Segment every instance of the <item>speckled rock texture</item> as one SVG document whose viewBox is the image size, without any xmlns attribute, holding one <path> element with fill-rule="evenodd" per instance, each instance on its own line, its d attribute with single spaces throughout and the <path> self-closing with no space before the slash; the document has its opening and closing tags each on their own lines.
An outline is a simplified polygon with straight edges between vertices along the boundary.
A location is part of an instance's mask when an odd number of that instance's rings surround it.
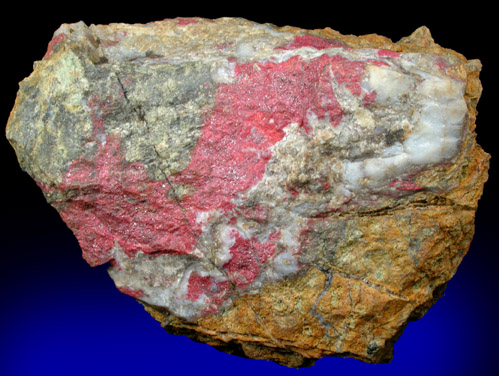
<svg viewBox="0 0 499 376">
<path fill-rule="evenodd" d="M 328 28 L 314 31 L 256 23 L 235 17 L 218 19 L 178 18 L 141 25 L 114 24 L 108 25 L 63 24 L 55 33 L 42 60 L 35 63 L 34 72 L 22 82 L 6 131 L 23 169 L 32 176 L 80 242 L 84 259 L 92 266 L 109 263 L 109 273 L 119 290 L 137 299 L 169 333 L 182 334 L 238 356 L 271 360 L 290 367 L 304 367 L 325 356 L 347 356 L 374 363 L 390 361 L 394 344 L 409 321 L 420 318 L 440 296 L 468 249 L 474 232 L 474 216 L 487 174 L 489 157 L 475 142 L 476 105 L 481 93 L 480 63 L 436 44 L 425 26 L 396 43 L 380 35 L 346 36 Z"/>
</svg>

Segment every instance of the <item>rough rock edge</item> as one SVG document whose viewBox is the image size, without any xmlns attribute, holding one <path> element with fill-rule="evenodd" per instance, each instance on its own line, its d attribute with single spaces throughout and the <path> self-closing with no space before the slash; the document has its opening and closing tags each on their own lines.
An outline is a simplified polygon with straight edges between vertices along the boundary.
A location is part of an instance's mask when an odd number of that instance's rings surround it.
<svg viewBox="0 0 499 376">
<path fill-rule="evenodd" d="M 488 178 L 487 172 L 490 157 L 475 141 L 475 132 L 476 106 L 481 94 L 482 87 L 478 77 L 482 66 L 479 60 L 468 60 L 462 55 L 452 50 L 444 48 L 435 43 L 428 28 L 424 26 L 417 29 L 410 35 L 395 43 L 388 38 L 374 34 L 360 36 L 344 35 L 330 28 L 315 30 L 305 30 L 288 25 L 277 30 L 296 34 L 306 32 L 323 37 L 332 38 L 346 43 L 355 48 L 381 48 L 399 52 L 428 52 L 454 58 L 462 64 L 460 67 L 465 69 L 468 79 L 465 97 L 470 114 L 468 126 L 472 139 L 463 140 L 463 146 L 472 156 L 471 160 L 479 162 L 467 167 L 478 172 L 476 175 L 464 180 L 462 184 L 474 189 L 467 190 L 468 194 L 464 196 L 457 196 L 453 193 L 460 190 L 456 189 L 434 199 L 429 206 L 450 206 L 467 211 L 475 211 L 485 183 Z M 158 321 L 168 333 L 185 336 L 197 342 L 204 343 L 226 353 L 246 358 L 269 360 L 288 367 L 301 368 L 314 365 L 316 360 L 324 356 L 334 356 L 351 357 L 364 361 L 376 363 L 385 363 L 392 360 L 394 344 L 401 335 L 409 322 L 420 319 L 442 295 L 447 285 L 448 280 L 434 288 L 432 298 L 421 304 L 415 308 L 393 337 L 386 341 L 384 346 L 375 352 L 374 356 L 363 356 L 351 353 L 323 353 L 319 356 L 312 356 L 305 350 L 287 344 L 282 347 L 263 342 L 258 338 L 248 341 L 234 333 L 214 333 L 210 321 L 211 317 L 199 319 L 193 323 L 171 316 L 166 309 L 152 306 L 138 300 L 149 314 Z M 248 304 L 243 296 L 238 298 L 234 305 Z M 468 236 L 468 250 L 474 230 Z M 290 282 L 300 277 L 296 275 Z M 222 311 L 217 317 L 224 316 Z M 381 213 L 372 213 L 373 216 Z"/>
<path fill-rule="evenodd" d="M 222 352 L 245 358 L 263 360 L 270 360 L 278 364 L 293 368 L 304 368 L 313 366 L 318 358 L 309 358 L 291 350 L 262 345 L 256 342 L 247 342 L 236 339 L 231 339 L 224 341 L 215 338 L 196 329 L 196 325 L 176 319 L 174 323 L 172 317 L 163 309 L 154 307 L 138 300 L 143 305 L 145 309 L 153 318 L 162 323 L 163 328 L 170 334 L 185 336 L 196 342 L 207 344 Z M 415 309 L 407 321 L 400 328 L 397 332 L 378 353 L 375 363 L 386 363 L 390 362 L 393 356 L 393 346 L 403 333 L 409 322 L 418 320 L 423 317 L 426 313 L 444 293 L 447 283 L 445 283 L 435 288 L 432 299 L 423 304 Z M 361 358 L 350 353 L 339 353 L 331 356 L 344 357 L 350 357 L 365 361 L 372 361 L 372 359 L 365 358 Z"/>
</svg>

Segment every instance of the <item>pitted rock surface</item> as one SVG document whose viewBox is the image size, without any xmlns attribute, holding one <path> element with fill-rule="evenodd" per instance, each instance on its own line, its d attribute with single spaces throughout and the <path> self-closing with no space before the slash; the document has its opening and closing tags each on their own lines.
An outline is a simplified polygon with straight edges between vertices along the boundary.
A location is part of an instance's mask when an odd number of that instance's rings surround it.
<svg viewBox="0 0 499 376">
<path fill-rule="evenodd" d="M 487 174 L 489 157 L 475 142 L 476 104 L 481 94 L 480 63 L 436 45 L 425 27 L 396 43 L 378 35 L 344 36 L 331 29 L 310 31 L 231 18 L 216 19 L 178 18 L 141 25 L 115 24 L 107 25 L 63 24 L 55 33 L 44 58 L 35 64 L 34 72 L 22 82 L 7 128 L 7 137 L 15 149 L 22 168 L 32 176 L 79 241 L 85 260 L 93 266 L 110 262 L 109 273 L 119 290 L 138 299 L 168 332 L 183 334 L 231 353 L 296 367 L 305 366 L 324 356 L 343 355 L 375 363 L 391 359 L 393 344 L 409 321 L 421 317 L 438 298 L 469 248 L 474 228 L 474 216 Z"/>
</svg>

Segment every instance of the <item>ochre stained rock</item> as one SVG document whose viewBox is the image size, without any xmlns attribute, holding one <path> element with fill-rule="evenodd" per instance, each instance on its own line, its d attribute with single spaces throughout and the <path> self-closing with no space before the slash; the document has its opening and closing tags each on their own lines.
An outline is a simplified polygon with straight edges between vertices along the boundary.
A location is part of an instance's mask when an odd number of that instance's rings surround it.
<svg viewBox="0 0 499 376">
<path fill-rule="evenodd" d="M 107 25 L 64 24 L 56 31 L 43 60 L 36 62 L 34 72 L 22 82 L 7 127 L 7 137 L 16 151 L 21 167 L 32 176 L 80 242 L 84 258 L 91 266 L 110 263 L 109 273 L 120 291 L 136 298 L 169 333 L 182 334 L 238 356 L 271 360 L 290 367 L 304 367 L 325 356 L 347 356 L 370 362 L 386 362 L 392 358 L 393 345 L 409 321 L 420 318 L 440 296 L 469 248 L 474 229 L 474 216 L 487 174 L 489 157 L 475 142 L 476 104 L 481 94 L 480 63 L 436 44 L 425 26 L 396 43 L 379 35 L 345 36 L 329 28 L 314 31 L 260 24 L 237 18 L 216 19 L 179 18 L 140 25 L 115 24 Z"/>
</svg>

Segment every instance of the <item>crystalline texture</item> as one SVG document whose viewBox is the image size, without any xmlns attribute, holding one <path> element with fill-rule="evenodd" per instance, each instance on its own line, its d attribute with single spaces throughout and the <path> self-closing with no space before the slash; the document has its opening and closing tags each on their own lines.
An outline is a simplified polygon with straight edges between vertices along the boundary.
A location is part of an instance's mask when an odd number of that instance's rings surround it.
<svg viewBox="0 0 499 376">
<path fill-rule="evenodd" d="M 54 35 L 44 59 L 36 64 L 34 73 L 22 82 L 6 133 L 23 167 L 38 183 L 47 198 L 74 233 L 90 266 L 110 262 L 109 273 L 119 290 L 138 299 L 166 329 L 249 357 L 270 359 L 290 366 L 302 366 L 321 356 L 348 354 L 366 361 L 378 362 L 390 359 L 393 342 L 408 321 L 420 317 L 438 297 L 467 250 L 472 237 L 474 214 L 487 174 L 488 157 L 474 141 L 475 106 L 481 92 L 478 76 L 481 63 L 435 45 L 425 27 L 396 44 L 379 36 L 346 37 L 332 30 L 311 31 L 262 25 L 241 19 L 195 19 L 166 20 L 145 25 L 63 25 Z"/>
</svg>

